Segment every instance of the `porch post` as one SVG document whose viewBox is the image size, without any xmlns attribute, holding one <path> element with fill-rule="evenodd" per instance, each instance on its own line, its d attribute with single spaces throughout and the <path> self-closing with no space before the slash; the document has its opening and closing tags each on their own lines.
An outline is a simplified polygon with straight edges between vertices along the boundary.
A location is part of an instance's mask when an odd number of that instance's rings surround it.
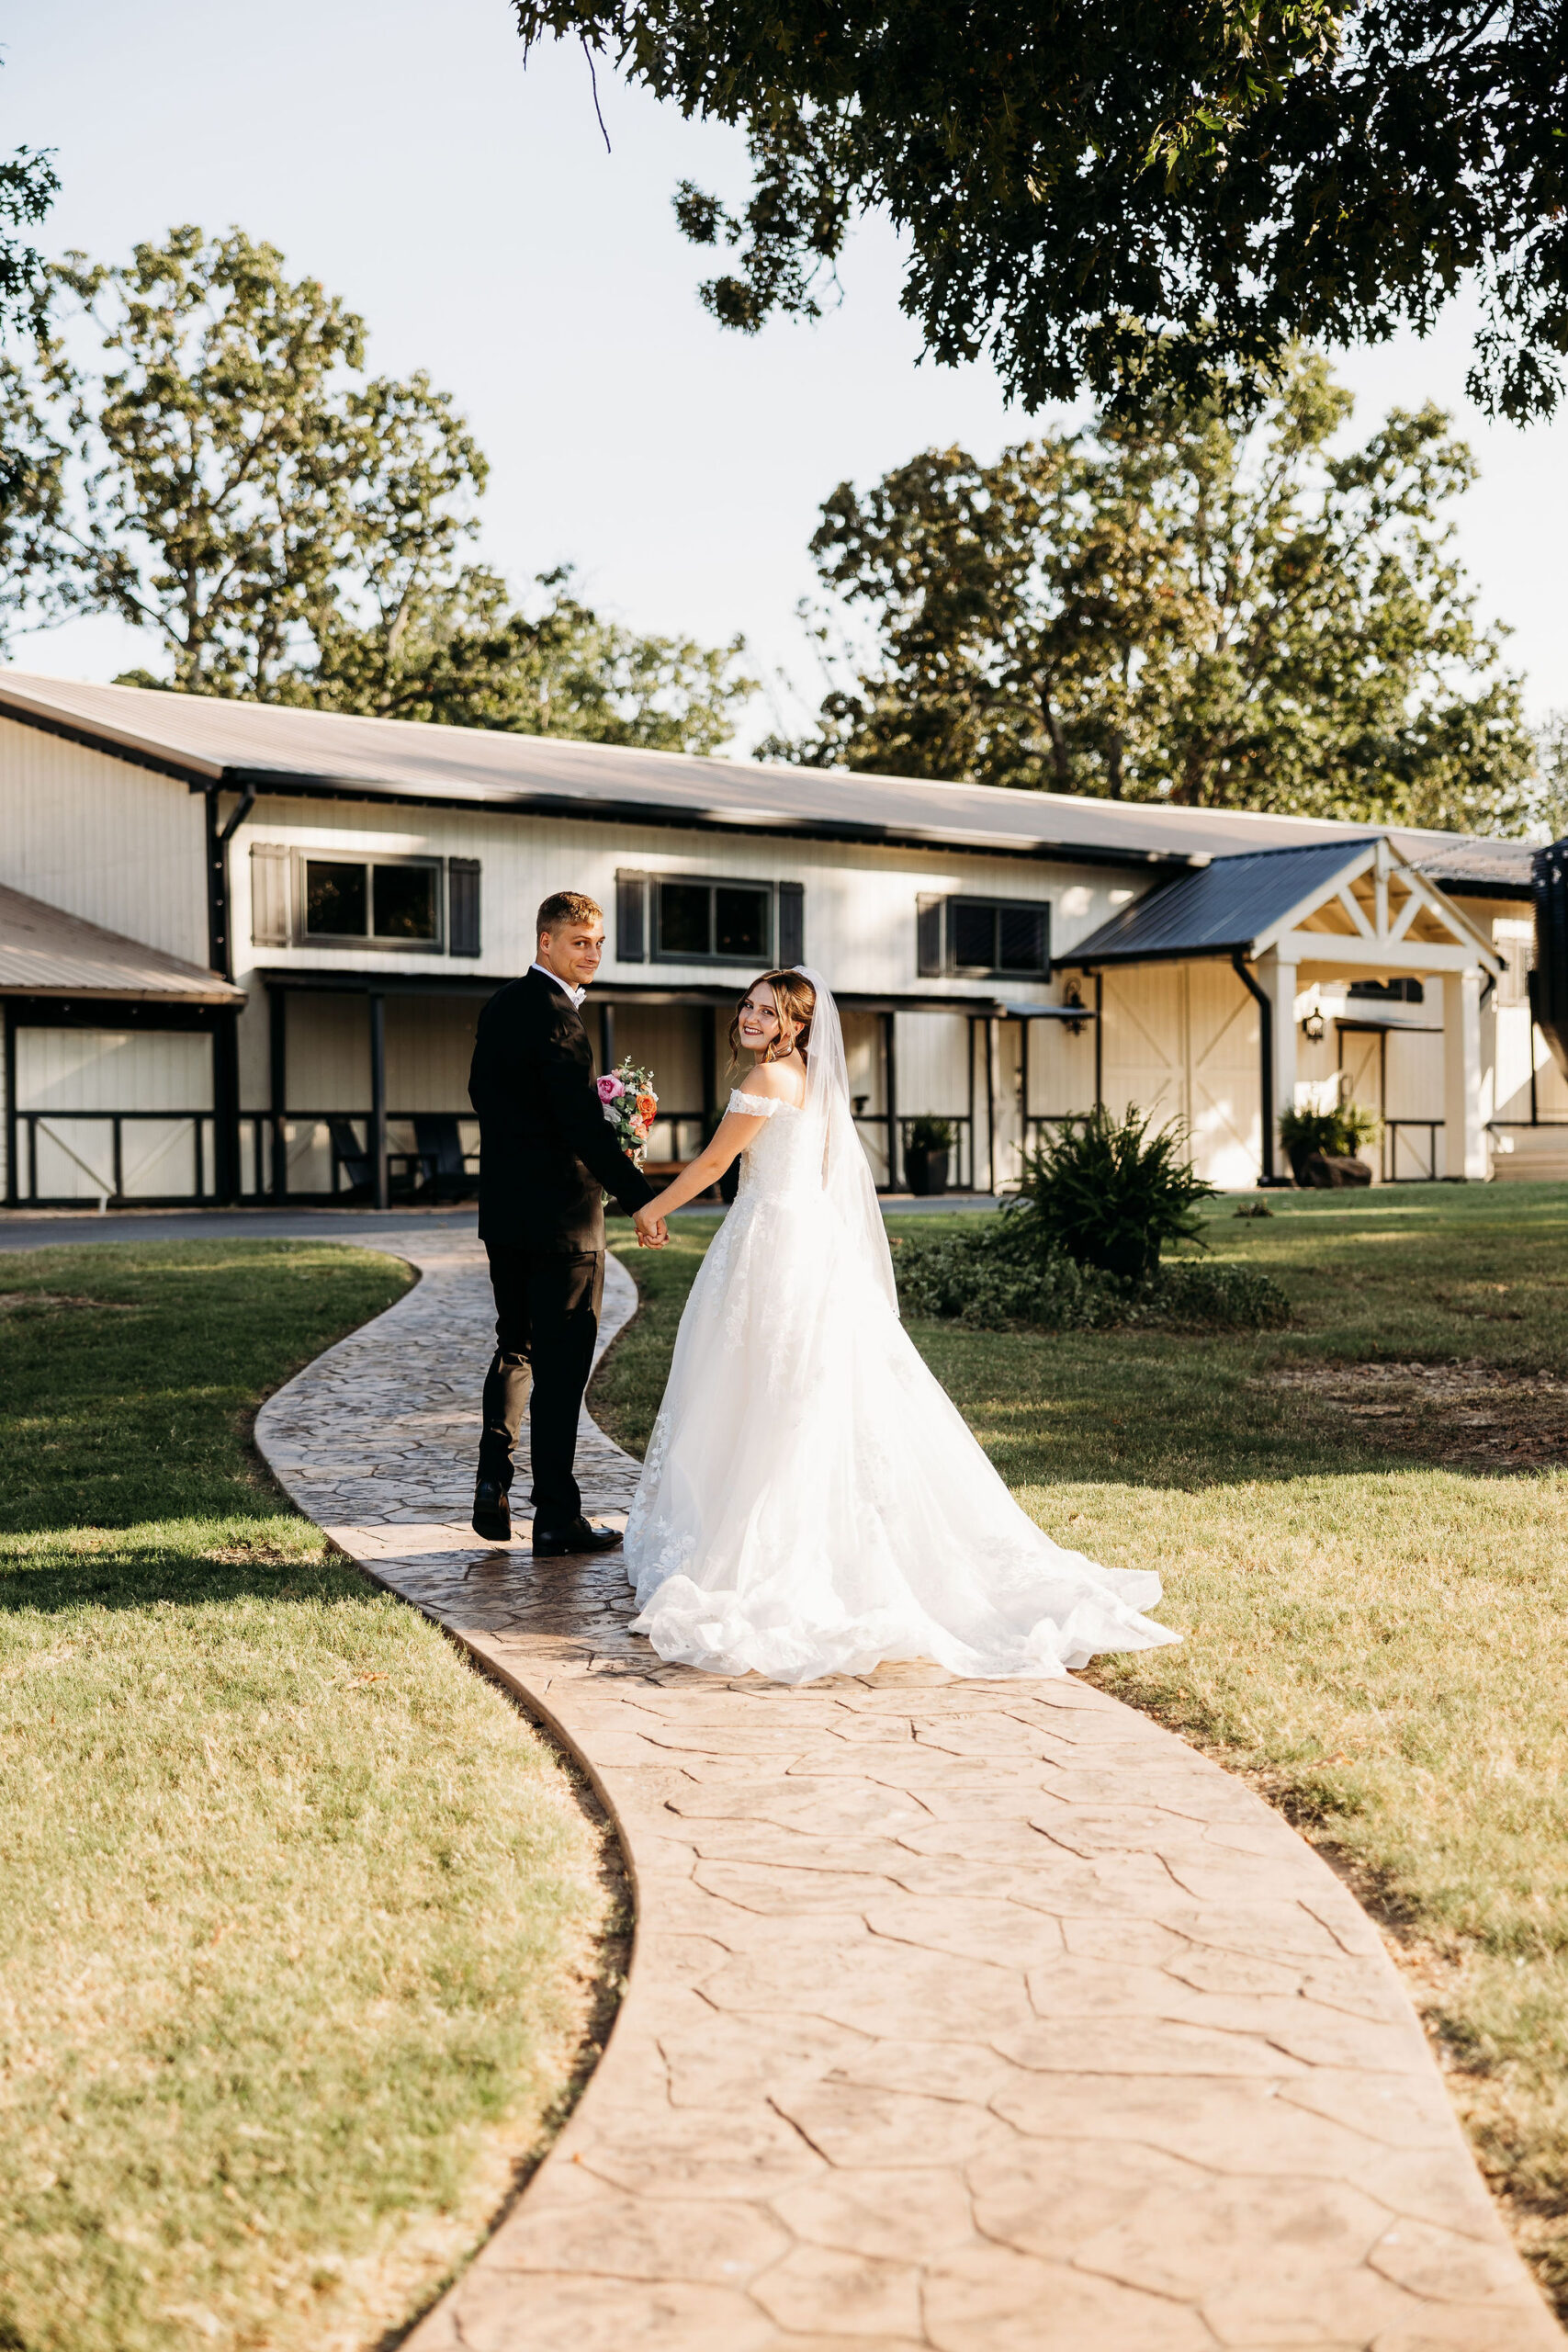
<svg viewBox="0 0 1568 2352">
<path fill-rule="evenodd" d="M 214 1194 L 219 1204 L 230 1204 L 241 1196 L 238 1026 L 238 1012 L 231 1006 L 221 1006 L 215 1012 L 212 1032 L 212 1057 L 214 1118 Z"/>
<path fill-rule="evenodd" d="M 615 1066 L 615 1007 L 607 1002 L 600 1005 L 601 1051 L 601 1075 L 608 1074 Z"/>
<path fill-rule="evenodd" d="M 271 1146 L 270 1190 L 275 1200 L 285 1201 L 288 1186 L 286 1116 L 287 1113 L 287 994 L 281 988 L 268 986 L 269 1046 L 269 1099 Z M 261 1190 L 258 1169 L 257 1191 Z"/>
<path fill-rule="evenodd" d="M 371 1104 L 369 1125 L 369 1142 L 374 1208 L 382 1212 L 389 1208 L 389 1181 L 387 1144 L 386 1071 L 385 1054 L 385 997 L 378 991 L 369 996 Z"/>
<path fill-rule="evenodd" d="M 1299 967 L 1293 963 L 1282 963 L 1272 951 L 1258 959 L 1259 975 L 1270 1000 L 1270 1032 L 1273 1102 L 1264 1109 L 1271 1146 L 1277 1140 L 1279 1116 L 1295 1106 L 1297 1058 L 1297 1035 L 1294 1010 Z"/>
<path fill-rule="evenodd" d="M 899 1135 L 897 1102 L 896 1013 L 890 1012 L 883 1014 L 884 1085 L 887 1138 L 887 1191 L 901 1190 L 898 1146 Z"/>
<path fill-rule="evenodd" d="M 1483 1118 L 1480 1038 L 1481 971 L 1472 968 L 1443 977 L 1444 1021 L 1444 1171 L 1446 1177 L 1483 1182 L 1488 1174 L 1485 1129 Z"/>
</svg>

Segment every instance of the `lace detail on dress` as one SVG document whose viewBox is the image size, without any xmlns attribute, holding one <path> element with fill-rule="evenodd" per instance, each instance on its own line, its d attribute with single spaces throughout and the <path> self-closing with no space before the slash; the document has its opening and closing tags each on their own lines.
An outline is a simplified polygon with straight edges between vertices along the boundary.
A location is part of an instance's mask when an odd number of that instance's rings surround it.
<svg viewBox="0 0 1568 2352">
<path fill-rule="evenodd" d="M 776 1097 L 751 1094 L 739 1089 L 732 1091 L 728 1107 L 729 1112 L 750 1116 L 770 1117 L 779 1111 L 795 1110 L 796 1106 L 790 1104 Z"/>
</svg>

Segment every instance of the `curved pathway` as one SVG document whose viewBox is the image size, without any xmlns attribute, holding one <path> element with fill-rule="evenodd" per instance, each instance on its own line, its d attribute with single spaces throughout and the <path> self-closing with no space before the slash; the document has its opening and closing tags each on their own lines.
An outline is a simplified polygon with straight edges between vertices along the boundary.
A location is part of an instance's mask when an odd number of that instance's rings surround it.
<svg viewBox="0 0 1568 2352">
<path fill-rule="evenodd" d="M 393 1310 L 322 1356 L 263 1409 L 257 1438 L 290 1495 L 367 1571 L 449 1629 L 578 1755 L 615 1815 L 637 1891 L 637 1930 L 630 1988 L 605 2055 L 546 2165 L 462 2279 L 412 2335 L 408 2352 L 1543 2352 L 1564 2344 L 1495 2217 L 1400 1983 L 1368 1920 L 1326 1867 L 1260 1799 L 1145 1718 L 1081 1683 L 973 1684 L 917 1666 L 790 1690 L 663 1667 L 635 1636 L 619 1559 L 534 1566 L 525 1546 L 482 1548 L 468 1527 L 478 1386 L 491 1341 L 483 1258 L 471 1240 L 426 1233 L 386 1237 L 425 1277 Z M 637 1465 L 584 1421 L 589 1507 L 624 1511 Z M 631 1278 L 611 1261 L 605 1340 L 636 1306 Z"/>
</svg>

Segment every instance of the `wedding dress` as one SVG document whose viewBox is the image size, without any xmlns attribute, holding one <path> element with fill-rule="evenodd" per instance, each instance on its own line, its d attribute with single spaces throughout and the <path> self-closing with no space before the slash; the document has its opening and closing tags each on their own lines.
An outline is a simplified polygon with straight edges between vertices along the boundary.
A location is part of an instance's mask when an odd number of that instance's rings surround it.
<svg viewBox="0 0 1568 2352">
<path fill-rule="evenodd" d="M 704 1261 L 682 1315 L 669 1380 L 626 1530 L 625 1555 L 641 1612 L 633 1623 L 663 1659 L 731 1676 L 752 1670 L 784 1684 L 868 1671 L 881 1661 L 927 1659 L 968 1678 L 1056 1678 L 1100 1652 L 1152 1647 L 1179 1638 L 1143 1613 L 1161 1598 L 1156 1574 L 1107 1570 L 1053 1543 L 1019 1507 L 899 1322 L 888 1244 L 864 1155 L 853 1128 L 837 1010 L 820 977 L 807 972 L 817 991 L 803 1107 L 738 1090 L 728 1108 L 768 1122 L 743 1155 L 739 1193 Z"/>
</svg>

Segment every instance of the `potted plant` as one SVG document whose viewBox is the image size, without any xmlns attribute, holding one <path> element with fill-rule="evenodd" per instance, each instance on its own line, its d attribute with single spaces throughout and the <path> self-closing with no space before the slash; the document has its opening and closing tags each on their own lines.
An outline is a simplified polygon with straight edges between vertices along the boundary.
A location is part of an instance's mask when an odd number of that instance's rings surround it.
<svg viewBox="0 0 1568 2352">
<path fill-rule="evenodd" d="M 1280 1136 L 1298 1188 L 1371 1182 L 1371 1171 L 1357 1158 L 1362 1147 L 1379 1140 L 1382 1124 L 1375 1112 L 1353 1102 L 1344 1102 L 1328 1111 L 1287 1110 L 1279 1116 Z"/>
<path fill-rule="evenodd" d="M 905 1176 L 909 1192 L 919 1196 L 941 1195 L 947 1190 L 950 1155 L 954 1137 L 952 1123 L 941 1117 L 927 1114 L 914 1118 L 908 1126 L 904 1153 Z"/>
</svg>

